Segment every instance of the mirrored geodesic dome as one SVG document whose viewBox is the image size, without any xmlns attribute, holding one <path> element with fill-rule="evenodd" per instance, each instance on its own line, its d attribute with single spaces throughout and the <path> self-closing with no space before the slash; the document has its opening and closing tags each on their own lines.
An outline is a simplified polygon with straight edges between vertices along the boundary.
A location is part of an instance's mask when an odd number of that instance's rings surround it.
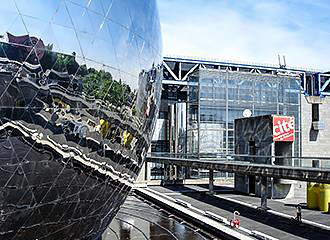
<svg viewBox="0 0 330 240">
<path fill-rule="evenodd" d="M 0 187 L 0 239 L 96 239 L 111 221 L 126 197 L 143 164 L 143 160 L 150 144 L 159 105 L 161 84 L 161 41 L 158 14 L 155 0 L 10 0 L 2 2 L 0 10 Z"/>
</svg>

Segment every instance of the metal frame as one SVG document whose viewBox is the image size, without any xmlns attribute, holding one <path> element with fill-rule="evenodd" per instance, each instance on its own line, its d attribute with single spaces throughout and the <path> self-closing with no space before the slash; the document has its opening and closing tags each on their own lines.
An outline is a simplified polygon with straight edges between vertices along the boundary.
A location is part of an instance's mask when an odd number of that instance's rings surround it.
<svg viewBox="0 0 330 240">
<path fill-rule="evenodd" d="M 296 167 L 292 166 L 288 166 L 264 164 L 257 164 L 238 160 L 234 159 L 239 155 L 234 155 L 233 160 L 230 161 L 226 158 L 207 158 L 201 159 L 186 157 L 188 158 L 182 158 L 174 156 L 167 156 L 149 155 L 145 158 L 147 162 L 152 162 L 164 164 L 170 164 L 178 166 L 191 167 L 189 168 L 212 170 L 227 172 L 237 173 L 247 175 L 251 175 L 269 177 L 273 177 L 281 179 L 286 179 L 302 181 L 314 182 L 330 184 L 330 173 L 329 168 Z M 305 157 L 294 157 L 294 159 L 304 160 L 305 159 L 312 159 Z M 321 160 L 329 160 L 329 158 L 315 158 Z M 257 157 L 266 157 L 264 156 L 254 156 Z"/>
<path fill-rule="evenodd" d="M 326 89 L 330 84 L 330 74 L 319 74 L 319 83 L 320 95 L 326 96 L 330 96 L 330 91 L 325 91 Z M 321 84 L 321 77 L 324 77 L 328 79 L 324 82 L 326 83 Z"/>
<path fill-rule="evenodd" d="M 322 73 L 316 70 L 308 69 L 301 69 L 289 67 L 284 68 L 280 66 L 271 66 L 256 64 L 248 64 L 229 62 L 225 62 L 209 60 L 204 60 L 192 59 L 180 57 L 164 57 L 164 72 L 167 72 L 169 76 L 174 79 L 167 79 L 164 74 L 163 84 L 176 84 L 185 85 L 188 78 L 195 70 L 201 68 L 205 69 L 209 68 L 227 71 L 246 72 L 258 74 L 285 75 L 290 75 L 288 76 L 297 75 L 301 77 L 302 83 L 302 92 L 305 96 L 309 96 L 313 95 L 309 89 L 307 89 L 306 76 L 315 75 L 317 76 L 318 84 L 312 84 L 313 86 L 318 88 L 318 96 L 322 97 L 326 96 L 330 96 L 330 87 L 328 91 L 326 89 L 330 84 L 330 73 Z M 182 63 L 187 63 L 192 65 L 192 66 L 187 73 L 183 73 L 182 68 Z M 176 72 L 169 66 L 169 62 L 170 63 L 178 64 L 178 72 Z M 321 78 L 327 78 L 325 82 L 321 83 Z"/>
<path fill-rule="evenodd" d="M 168 71 L 173 78 L 178 81 L 186 81 L 189 75 L 194 72 L 197 68 L 202 68 L 206 69 L 208 68 L 229 71 L 247 72 L 261 74 L 270 74 L 275 75 L 279 74 L 292 75 L 292 74 L 297 75 L 302 75 L 307 72 L 313 72 L 308 70 L 289 68 L 283 68 L 272 66 L 268 66 L 245 64 L 229 62 L 220 62 L 208 60 L 187 59 L 183 58 L 164 57 L 164 61 L 165 71 Z M 188 73 L 183 76 L 182 71 L 182 63 L 186 63 L 193 64 Z M 174 63 L 179 64 L 179 71 L 176 75 L 173 71 L 169 66 L 168 63 Z"/>
</svg>

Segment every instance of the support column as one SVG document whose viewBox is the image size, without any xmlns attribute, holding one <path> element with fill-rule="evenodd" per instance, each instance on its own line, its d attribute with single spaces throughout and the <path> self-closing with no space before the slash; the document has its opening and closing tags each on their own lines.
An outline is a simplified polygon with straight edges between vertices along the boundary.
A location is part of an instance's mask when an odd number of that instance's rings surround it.
<svg viewBox="0 0 330 240">
<path fill-rule="evenodd" d="M 136 181 L 136 183 L 142 184 L 146 183 L 146 168 L 147 162 L 143 162 L 145 163 L 143 165 Z"/>
<path fill-rule="evenodd" d="M 151 178 L 151 164 L 153 163 L 145 162 L 145 178 L 146 182 L 149 182 Z"/>
<path fill-rule="evenodd" d="M 170 165 L 166 164 L 164 164 L 164 180 L 169 180 L 170 178 L 170 174 L 171 176 L 170 171 Z"/>
<path fill-rule="evenodd" d="M 167 180 L 171 181 L 177 179 L 177 173 L 176 166 L 171 164 L 168 164 L 164 165 L 164 180 L 169 181 Z"/>
<path fill-rule="evenodd" d="M 268 188 L 267 177 L 262 176 L 261 179 L 261 206 L 261 210 L 267 210 L 267 198 Z"/>
<path fill-rule="evenodd" d="M 214 193 L 214 171 L 215 170 L 211 169 L 209 171 L 209 194 L 213 195 Z"/>
</svg>

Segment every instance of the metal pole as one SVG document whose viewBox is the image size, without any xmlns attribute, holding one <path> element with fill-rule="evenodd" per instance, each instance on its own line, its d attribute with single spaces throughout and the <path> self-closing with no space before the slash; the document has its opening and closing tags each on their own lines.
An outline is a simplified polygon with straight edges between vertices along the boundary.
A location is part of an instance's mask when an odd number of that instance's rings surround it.
<svg viewBox="0 0 330 240">
<path fill-rule="evenodd" d="M 276 95 L 277 109 L 277 114 L 279 115 L 280 114 L 279 101 L 280 103 L 279 94 L 279 88 L 280 90 L 279 85 L 279 81 L 277 81 L 276 86 L 277 90 L 276 93 L 277 97 Z M 282 94 L 284 94 L 283 92 Z"/>
<path fill-rule="evenodd" d="M 200 157 L 200 102 L 201 104 L 200 97 L 201 94 L 200 93 L 201 85 L 200 87 L 201 76 L 199 71 L 198 84 L 198 102 L 197 100 L 198 104 L 198 122 L 197 126 L 198 130 L 198 160 Z"/>
<path fill-rule="evenodd" d="M 261 176 L 261 210 L 267 210 L 267 196 L 268 188 L 267 177 L 263 176 Z"/>
<path fill-rule="evenodd" d="M 227 69 L 226 80 L 226 155 L 228 155 L 228 134 L 229 130 L 228 132 L 229 124 L 229 111 L 228 107 L 229 109 L 228 96 L 229 98 L 228 89 L 228 83 L 229 73 Z"/>
<path fill-rule="evenodd" d="M 302 139 L 302 127 L 301 129 L 302 125 L 302 94 L 300 91 L 299 106 L 299 111 L 298 111 L 300 116 L 299 117 L 299 157 L 302 157 L 303 156 Z M 301 168 L 302 164 L 302 161 L 299 161 L 299 165 Z M 304 81 L 306 81 L 305 74 L 304 75 Z"/>
<path fill-rule="evenodd" d="M 210 169 L 209 172 L 209 194 L 213 195 L 214 193 L 214 173 L 213 169 Z"/>
<path fill-rule="evenodd" d="M 179 77 L 179 80 L 182 80 L 182 64 L 183 63 L 179 62 L 179 75 L 178 73 Z"/>
<path fill-rule="evenodd" d="M 254 80 L 252 85 L 253 89 L 253 97 L 252 112 L 252 116 L 255 116 L 255 110 L 256 100 L 257 102 L 256 97 L 256 83 Z"/>
</svg>

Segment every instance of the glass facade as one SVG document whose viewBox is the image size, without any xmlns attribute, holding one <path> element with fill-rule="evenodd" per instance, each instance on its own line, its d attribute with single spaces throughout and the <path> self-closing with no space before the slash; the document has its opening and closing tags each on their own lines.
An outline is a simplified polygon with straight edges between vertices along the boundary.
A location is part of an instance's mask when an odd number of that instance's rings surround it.
<svg viewBox="0 0 330 240">
<path fill-rule="evenodd" d="M 162 63 L 160 27 L 157 9 L 156 0 L 54 0 L 50 1 L 30 0 L 11 0 L 2 2 L 0 12 L 0 178 L 0 239 L 80 239 L 93 240 L 99 237 L 114 217 L 124 201 L 143 164 L 144 158 L 149 147 L 158 114 L 161 90 Z"/>
<path fill-rule="evenodd" d="M 191 75 L 188 81 L 188 100 L 187 147 L 188 153 L 213 153 L 234 154 L 234 119 L 241 118 L 246 114 L 253 116 L 272 114 L 291 116 L 295 117 L 296 125 L 295 154 L 299 155 L 300 137 L 300 113 L 301 81 L 299 76 L 278 75 L 242 72 L 225 71 L 221 70 L 201 69 Z"/>
</svg>

